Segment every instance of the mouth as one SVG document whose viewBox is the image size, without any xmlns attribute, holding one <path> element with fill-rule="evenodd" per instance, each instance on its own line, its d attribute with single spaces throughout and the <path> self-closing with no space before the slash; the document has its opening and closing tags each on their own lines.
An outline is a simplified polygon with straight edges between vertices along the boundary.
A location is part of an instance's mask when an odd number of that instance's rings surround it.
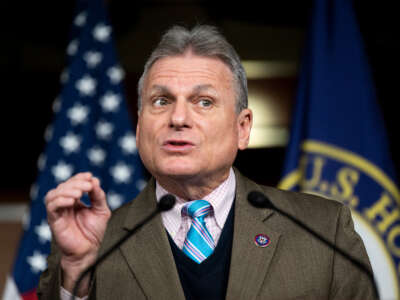
<svg viewBox="0 0 400 300">
<path fill-rule="evenodd" d="M 194 144 L 192 142 L 184 140 L 168 140 L 163 143 L 162 148 L 169 152 L 187 152 L 194 148 Z"/>
</svg>

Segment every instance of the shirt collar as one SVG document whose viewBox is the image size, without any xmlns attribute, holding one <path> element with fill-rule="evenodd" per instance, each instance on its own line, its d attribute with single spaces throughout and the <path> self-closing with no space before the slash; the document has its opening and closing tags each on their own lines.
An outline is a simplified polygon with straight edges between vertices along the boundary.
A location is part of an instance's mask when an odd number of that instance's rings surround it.
<svg viewBox="0 0 400 300">
<path fill-rule="evenodd" d="M 233 202 L 235 196 L 236 184 L 236 180 L 233 169 L 231 167 L 228 178 L 223 182 L 214 190 L 209 194 L 203 198 L 211 204 L 216 221 L 219 227 L 222 229 L 224 225 L 228 215 Z M 188 202 L 183 199 L 175 195 L 176 199 L 176 203 L 174 207 L 170 210 L 162 213 L 172 218 L 181 219 L 181 213 L 182 207 Z M 168 193 L 157 181 L 156 183 L 156 194 L 157 202 L 163 196 Z"/>
</svg>

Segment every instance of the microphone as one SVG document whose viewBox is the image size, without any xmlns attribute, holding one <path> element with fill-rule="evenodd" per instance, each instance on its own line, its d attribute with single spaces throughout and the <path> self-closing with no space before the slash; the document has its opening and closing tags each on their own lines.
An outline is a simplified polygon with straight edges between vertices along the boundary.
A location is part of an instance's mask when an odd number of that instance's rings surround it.
<svg viewBox="0 0 400 300">
<path fill-rule="evenodd" d="M 78 279 L 75 284 L 71 298 L 71 300 L 75 300 L 76 295 L 80 284 L 84 277 L 91 272 L 113 252 L 118 248 L 130 237 L 139 229 L 153 219 L 157 215 L 162 212 L 170 210 L 175 204 L 176 200 L 174 196 L 170 194 L 165 194 L 160 200 L 157 204 L 156 209 L 152 213 L 139 223 L 119 240 L 100 256 L 96 260 L 93 264 L 84 270 L 80 275 Z"/>
<path fill-rule="evenodd" d="M 306 224 L 289 214 L 275 206 L 264 194 L 258 191 L 251 191 L 248 195 L 248 200 L 250 204 L 257 208 L 268 208 L 274 210 L 287 218 L 307 232 L 341 255 L 368 276 L 373 285 L 374 293 L 377 299 L 379 299 L 379 296 L 376 282 L 370 269 L 363 263 L 356 258 L 347 253 L 309 227 Z"/>
</svg>

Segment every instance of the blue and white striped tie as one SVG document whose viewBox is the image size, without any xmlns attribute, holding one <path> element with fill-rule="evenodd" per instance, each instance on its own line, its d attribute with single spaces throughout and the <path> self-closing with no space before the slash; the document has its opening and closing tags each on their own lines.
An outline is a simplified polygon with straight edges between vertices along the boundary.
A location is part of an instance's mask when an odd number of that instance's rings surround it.
<svg viewBox="0 0 400 300">
<path fill-rule="evenodd" d="M 188 204 L 184 208 L 184 212 L 192 218 L 192 223 L 190 228 L 188 232 L 182 249 L 185 254 L 190 258 L 199 264 L 212 254 L 215 247 L 215 244 L 213 239 L 206 227 L 204 219 L 206 215 L 207 216 L 211 209 L 211 206 L 209 202 L 204 200 L 195 200 Z"/>
</svg>

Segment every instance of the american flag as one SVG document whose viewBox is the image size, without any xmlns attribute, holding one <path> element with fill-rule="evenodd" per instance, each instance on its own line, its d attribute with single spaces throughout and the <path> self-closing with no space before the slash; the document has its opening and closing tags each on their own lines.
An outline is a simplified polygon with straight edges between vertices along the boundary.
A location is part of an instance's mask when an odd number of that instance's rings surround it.
<svg viewBox="0 0 400 300">
<path fill-rule="evenodd" d="M 142 174 L 142 167 L 136 148 L 135 138 L 122 87 L 124 72 L 118 64 L 111 34 L 112 30 L 102 0 L 78 0 L 76 12 L 71 31 L 71 40 L 67 48 L 68 66 L 61 75 L 62 91 L 53 103 L 54 120 L 45 133 L 46 145 L 45 150 L 38 159 L 38 179 L 31 189 L 30 216 L 24 221 L 24 231 L 12 272 L 7 281 L 5 292 L 3 296 L 3 300 L 28 299 L 37 299 L 36 290 L 41 272 L 46 269 L 46 258 L 50 251 L 51 233 L 46 218 L 44 199 L 47 192 L 76 173 L 83 171 L 89 171 L 99 178 L 106 193 L 108 203 L 111 209 L 115 209 L 125 202 L 133 199 L 145 184 Z"/>
</svg>

